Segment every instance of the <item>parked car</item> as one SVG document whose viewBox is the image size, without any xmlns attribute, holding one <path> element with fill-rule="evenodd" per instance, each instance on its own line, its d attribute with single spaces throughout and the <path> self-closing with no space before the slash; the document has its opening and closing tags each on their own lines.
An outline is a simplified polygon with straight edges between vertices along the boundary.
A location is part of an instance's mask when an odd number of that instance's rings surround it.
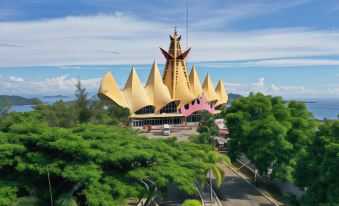
<svg viewBox="0 0 339 206">
<path fill-rule="evenodd" d="M 162 135 L 167 136 L 171 135 L 170 134 L 170 125 L 168 124 L 164 124 L 163 127 L 162 131 Z"/>
</svg>

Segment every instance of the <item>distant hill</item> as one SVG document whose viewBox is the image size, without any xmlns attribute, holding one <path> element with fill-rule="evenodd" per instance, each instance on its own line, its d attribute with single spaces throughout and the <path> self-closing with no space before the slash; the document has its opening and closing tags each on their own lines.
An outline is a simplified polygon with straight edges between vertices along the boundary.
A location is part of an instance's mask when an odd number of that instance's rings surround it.
<svg viewBox="0 0 339 206">
<path fill-rule="evenodd" d="M 6 98 L 11 102 L 12 106 L 29 105 L 33 105 L 35 100 L 37 99 L 33 98 L 27 98 L 19 96 L 2 95 L 0 95 L 0 106 L 2 106 L 6 105 Z"/>
<path fill-rule="evenodd" d="M 243 96 L 238 94 L 229 93 L 228 96 L 229 100 L 228 98 L 228 104 L 230 104 L 235 100 Z"/>
</svg>

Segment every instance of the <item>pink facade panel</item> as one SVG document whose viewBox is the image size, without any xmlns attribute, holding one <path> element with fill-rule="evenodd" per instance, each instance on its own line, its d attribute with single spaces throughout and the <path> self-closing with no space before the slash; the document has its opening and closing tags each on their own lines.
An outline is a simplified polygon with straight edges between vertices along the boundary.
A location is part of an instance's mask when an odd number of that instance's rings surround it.
<svg viewBox="0 0 339 206">
<path fill-rule="evenodd" d="M 215 111 L 215 108 L 213 104 L 208 103 L 204 94 L 203 94 L 200 96 L 195 100 L 190 103 L 185 105 L 180 108 L 182 114 L 186 117 L 192 114 L 197 111 L 201 111 L 204 110 L 209 112 L 212 113 Z"/>
</svg>

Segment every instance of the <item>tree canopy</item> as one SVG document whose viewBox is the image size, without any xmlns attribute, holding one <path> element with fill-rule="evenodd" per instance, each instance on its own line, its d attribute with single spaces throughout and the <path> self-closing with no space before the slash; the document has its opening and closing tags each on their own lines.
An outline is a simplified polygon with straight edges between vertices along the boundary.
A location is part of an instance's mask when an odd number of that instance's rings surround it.
<svg viewBox="0 0 339 206">
<path fill-rule="evenodd" d="M 202 205 L 200 201 L 199 200 L 187 199 L 189 200 L 185 200 L 183 203 L 183 206 L 201 206 Z"/>
<path fill-rule="evenodd" d="M 201 115 L 199 125 L 198 123 L 197 132 L 200 134 L 196 135 L 192 135 L 190 138 L 190 141 L 200 144 L 208 144 L 215 145 L 215 141 L 214 136 L 218 135 L 219 131 L 219 127 L 216 125 L 215 120 L 213 115 L 206 111 L 203 111 L 199 114 Z"/>
<path fill-rule="evenodd" d="M 296 182 L 298 186 L 305 189 L 305 194 L 302 198 L 303 205 L 308 206 L 308 205 L 312 206 L 321 205 L 325 206 L 339 205 L 339 180 L 338 176 L 339 172 L 339 121 L 324 120 L 326 121 L 320 125 L 318 130 L 306 152 L 297 164 L 296 173 Z"/>
<path fill-rule="evenodd" d="M 266 96 L 260 93 L 255 94 L 251 93 L 248 97 L 242 97 L 234 101 L 231 106 L 227 109 L 225 117 L 226 123 L 230 133 L 230 156 L 233 160 L 243 154 L 255 164 L 261 174 L 267 175 L 271 171 L 273 172 L 271 177 L 273 180 L 288 181 L 292 181 L 294 169 L 299 157 L 306 152 L 304 151 L 310 143 L 313 134 L 315 130 L 315 121 L 312 114 L 308 112 L 304 103 L 295 101 L 286 102 L 280 97 Z"/>
<path fill-rule="evenodd" d="M 47 173 L 49 173 L 51 182 L 53 199 L 58 204 L 64 202 L 71 204 L 75 202 L 81 205 L 121 205 L 128 198 L 139 198 L 147 196 L 147 189 L 140 181 L 151 180 L 156 183 L 159 193 L 164 194 L 169 183 L 177 184 L 182 191 L 190 194 L 195 193 L 195 180 L 205 178 L 205 172 L 209 165 L 207 154 L 212 148 L 206 145 L 200 145 L 188 142 L 179 143 L 172 139 L 162 140 L 152 140 L 137 135 L 134 130 L 115 126 L 95 125 L 90 123 L 86 124 L 80 124 L 71 128 L 62 128 L 50 126 L 45 122 L 38 111 L 27 113 L 14 113 L 5 117 L 0 127 L 0 205 L 8 205 L 22 201 L 41 202 L 42 205 L 46 205 L 50 198 Z"/>
</svg>

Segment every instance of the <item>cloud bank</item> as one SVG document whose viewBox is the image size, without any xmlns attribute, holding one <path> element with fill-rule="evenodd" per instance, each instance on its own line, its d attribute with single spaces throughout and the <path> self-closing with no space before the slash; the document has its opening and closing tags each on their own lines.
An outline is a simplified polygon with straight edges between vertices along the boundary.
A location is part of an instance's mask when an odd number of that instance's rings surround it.
<svg viewBox="0 0 339 206">
<path fill-rule="evenodd" d="M 4 45 L 21 45 L 18 47 L 0 46 L 0 67 L 22 66 L 63 65 L 110 64 L 127 64 L 150 63 L 154 60 L 164 62 L 157 46 L 168 47 L 168 35 L 173 32 L 172 24 L 164 22 L 155 22 L 143 20 L 127 16 L 118 11 L 114 15 L 103 15 L 68 17 L 55 19 L 19 22 L 0 22 L 0 38 Z M 189 57 L 189 61 L 235 61 L 269 59 L 250 63 L 276 66 L 311 65 L 317 64 L 326 65 L 338 65 L 338 60 L 327 60 L 324 56 L 339 55 L 339 30 L 314 30 L 306 28 L 280 28 L 246 31 L 220 31 L 206 29 L 202 30 L 191 27 L 189 43 L 193 48 Z M 317 57 L 317 60 L 297 60 L 301 57 Z M 184 34 L 184 29 L 178 27 L 179 33 Z M 183 35 L 183 46 L 186 46 Z M 275 60 L 279 58 L 288 60 Z"/>
<path fill-rule="evenodd" d="M 339 97 L 339 84 L 333 85 L 314 86 L 296 85 L 282 85 L 276 84 L 270 83 L 272 84 L 267 84 L 264 77 L 260 77 L 257 81 L 249 84 L 243 84 L 227 82 L 224 85 L 228 93 L 234 93 L 244 95 L 248 95 L 250 91 L 256 92 L 260 92 L 267 95 L 282 96 L 289 98 L 303 98 L 307 97 L 312 98 Z"/>
<path fill-rule="evenodd" d="M 18 95 L 29 96 L 55 95 L 63 94 L 66 95 L 72 95 L 75 90 L 75 86 L 78 80 L 77 78 L 71 78 L 67 75 L 62 75 L 64 76 L 60 76 L 53 78 L 49 78 L 39 81 L 28 81 L 21 77 L 11 76 L 7 78 L 0 76 L 0 94 Z M 81 80 L 82 86 L 86 88 L 89 93 L 96 93 L 99 87 L 100 82 L 102 78 L 94 78 L 88 79 Z"/>
</svg>

